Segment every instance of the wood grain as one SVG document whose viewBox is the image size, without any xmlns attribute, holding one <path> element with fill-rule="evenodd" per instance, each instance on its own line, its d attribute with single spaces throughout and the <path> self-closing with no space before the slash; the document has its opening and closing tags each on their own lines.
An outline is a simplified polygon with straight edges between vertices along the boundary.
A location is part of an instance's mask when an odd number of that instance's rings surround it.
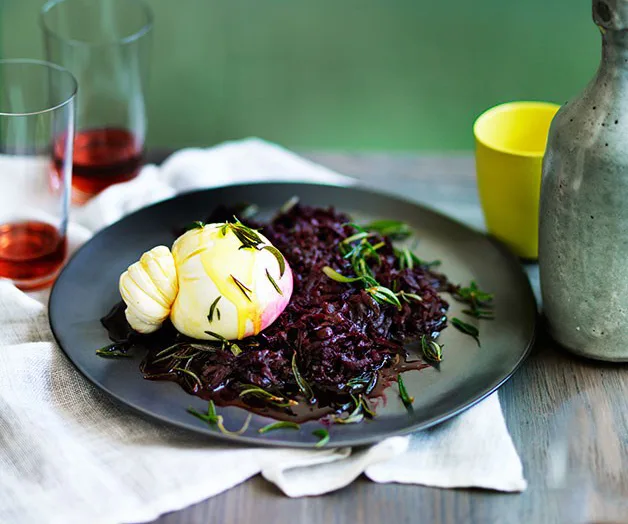
<svg viewBox="0 0 628 524">
<path fill-rule="evenodd" d="M 471 523 L 550 523 L 577 522 L 584 514 L 584 504 L 590 500 L 597 501 L 598 513 L 588 519 L 628 522 L 628 510 L 621 501 L 628 499 L 628 465 L 625 458 L 628 445 L 628 371 L 626 365 L 612 365 L 579 359 L 563 351 L 550 340 L 542 326 L 535 347 L 530 357 L 513 378 L 500 389 L 500 397 L 507 424 L 523 462 L 529 486 L 524 494 L 503 494 L 471 489 L 445 490 L 425 487 L 390 484 L 381 486 L 361 478 L 343 490 L 322 497 L 289 499 L 268 483 L 257 477 L 220 495 L 184 510 L 165 515 L 155 522 L 162 524 L 230 523 L 237 524 L 330 524 L 431 523 L 438 524 Z M 420 157 L 411 155 L 318 153 L 305 156 L 338 171 L 359 178 L 369 185 L 421 202 L 478 228 L 482 228 L 482 218 L 476 191 L 472 157 Z M 549 477 L 559 459 L 561 449 L 570 449 L 573 463 L 557 487 L 552 487 Z M 595 482 L 597 497 L 588 497 L 582 492 L 589 482 Z M 537 288 L 535 265 L 526 267 Z"/>
</svg>

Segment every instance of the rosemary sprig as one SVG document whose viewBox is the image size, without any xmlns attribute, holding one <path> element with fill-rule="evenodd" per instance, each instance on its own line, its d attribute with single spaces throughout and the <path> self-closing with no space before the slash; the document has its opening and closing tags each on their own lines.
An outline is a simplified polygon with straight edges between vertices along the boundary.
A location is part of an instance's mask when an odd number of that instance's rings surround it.
<svg viewBox="0 0 628 524">
<path fill-rule="evenodd" d="M 480 347 L 479 332 L 478 328 L 470 324 L 464 322 L 455 317 L 451 319 L 451 324 L 456 328 L 463 333 L 468 335 L 475 339 L 475 340 Z"/>
<path fill-rule="evenodd" d="M 402 305 L 397 296 L 392 290 L 383 286 L 378 285 L 366 289 L 367 293 L 368 293 L 377 301 L 381 303 L 384 302 L 396 306 L 400 310 L 402 309 Z"/>
<path fill-rule="evenodd" d="M 114 343 L 103 347 L 96 350 L 96 355 L 105 358 L 132 358 L 133 356 L 128 353 L 129 349 L 128 345 L 121 343 Z"/>
<path fill-rule="evenodd" d="M 266 275 L 268 279 L 271 283 L 279 295 L 283 296 L 283 293 L 278 285 L 274 279 L 270 274 L 267 268 L 266 270 Z"/>
<path fill-rule="evenodd" d="M 229 349 L 232 353 L 236 357 L 242 353 L 242 351 L 236 343 L 232 342 L 219 334 L 205 329 L 205 333 L 217 339 L 221 344 L 222 350 Z"/>
<path fill-rule="evenodd" d="M 222 297 L 223 296 L 218 296 L 211 305 L 210 308 L 209 313 L 207 318 L 210 324 L 213 321 L 214 313 L 216 313 L 217 319 L 220 320 L 220 312 L 217 308 L 218 303 Z"/>
<path fill-rule="evenodd" d="M 250 297 L 249 293 L 252 293 L 252 290 L 246 286 L 235 277 L 232 275 L 230 275 L 231 278 L 236 285 L 249 302 L 250 300 L 251 302 L 251 297 Z"/>
<path fill-rule="evenodd" d="M 374 231 L 382 235 L 395 240 L 401 240 L 411 235 L 412 231 L 408 225 L 402 221 L 392 220 L 378 220 L 362 226 L 365 229 L 369 231 Z"/>
<path fill-rule="evenodd" d="M 412 409 L 412 403 L 414 402 L 414 398 L 409 395 L 405 386 L 402 376 L 398 375 L 397 379 L 399 392 L 399 395 L 404 405 L 408 409 Z"/>
<path fill-rule="evenodd" d="M 208 404 L 208 410 L 206 414 L 201 413 L 190 407 L 187 410 L 189 413 L 198 418 L 210 426 L 217 426 L 221 433 L 229 435 L 241 435 L 247 430 L 253 415 L 249 413 L 245 421 L 239 430 L 231 431 L 225 428 L 223 416 L 217 414 L 214 402 L 211 399 Z"/>
<path fill-rule="evenodd" d="M 431 362 L 438 363 L 442 361 L 442 347 L 438 343 L 424 335 L 421 338 L 421 347 L 424 357 L 426 361 Z"/>
<path fill-rule="evenodd" d="M 274 423 L 269 424 L 259 429 L 257 433 L 264 434 L 271 431 L 282 429 L 293 429 L 300 430 L 300 425 L 294 422 L 286 421 L 279 421 Z"/>
<path fill-rule="evenodd" d="M 463 313 L 478 319 L 490 320 L 494 319 L 492 308 L 493 294 L 485 292 L 480 289 L 475 281 L 471 281 L 469 287 L 459 287 L 454 291 L 453 295 L 456 300 L 470 305 L 470 309 L 463 310 Z"/>
<path fill-rule="evenodd" d="M 319 448 L 325 446 L 330 441 L 330 437 L 329 432 L 325 429 L 320 428 L 322 429 L 313 430 L 312 435 L 316 436 L 319 440 L 315 445 L 314 447 Z"/>
<path fill-rule="evenodd" d="M 296 360 L 297 355 L 294 351 L 292 358 L 291 366 L 293 374 L 295 378 L 296 383 L 298 387 L 301 392 L 309 402 L 312 402 L 314 398 L 314 394 L 312 389 L 308 382 L 303 378 L 298 368 Z"/>
<path fill-rule="evenodd" d="M 252 386 L 248 386 L 239 393 L 239 397 L 242 398 L 249 395 L 266 400 L 274 405 L 278 407 L 287 407 L 296 405 L 299 403 L 296 401 L 291 399 L 287 399 L 283 397 L 277 396 L 267 391 L 260 387 L 251 385 Z"/>
</svg>

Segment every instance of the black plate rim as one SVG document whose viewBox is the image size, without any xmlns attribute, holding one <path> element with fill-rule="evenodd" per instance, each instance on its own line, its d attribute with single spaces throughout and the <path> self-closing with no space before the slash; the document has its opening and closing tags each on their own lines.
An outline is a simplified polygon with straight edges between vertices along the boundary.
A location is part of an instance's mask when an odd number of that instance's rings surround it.
<svg viewBox="0 0 628 524">
<path fill-rule="evenodd" d="M 48 317 L 50 329 L 57 344 L 65 357 L 82 376 L 98 389 L 104 392 L 121 405 L 151 420 L 158 420 L 172 427 L 187 429 L 199 435 L 241 445 L 249 444 L 262 447 L 276 447 L 310 449 L 315 449 L 316 442 L 281 442 L 244 435 L 231 435 L 218 432 L 209 433 L 203 429 L 188 423 L 170 420 L 166 417 L 134 404 L 123 398 L 91 377 L 84 369 L 73 360 L 62 345 L 53 326 L 51 312 L 56 295 L 57 285 L 69 266 L 69 262 L 79 255 L 93 239 L 105 233 L 108 229 L 121 221 L 134 216 L 150 208 L 156 207 L 190 194 L 210 192 L 219 188 L 232 187 L 281 185 L 324 186 L 361 191 L 373 195 L 390 198 L 422 208 L 444 220 L 464 229 L 470 234 L 488 239 L 501 254 L 521 280 L 528 296 L 535 308 L 531 337 L 526 347 L 513 366 L 511 371 L 499 380 L 493 382 L 461 406 L 396 431 L 391 431 L 384 437 L 377 438 L 369 437 L 352 439 L 350 443 L 343 446 L 363 446 L 370 445 L 395 436 L 402 436 L 427 429 L 444 422 L 469 409 L 493 393 L 513 376 L 529 355 L 536 340 L 538 332 L 538 313 L 532 287 L 517 258 L 502 243 L 462 222 L 448 216 L 429 206 L 358 181 L 352 180 L 349 184 L 335 183 L 313 183 L 297 181 L 273 181 L 247 182 L 216 187 L 181 192 L 171 197 L 140 208 L 101 229 L 79 248 L 74 253 L 66 263 L 56 279 L 51 291 L 48 306 Z M 333 449 L 333 445 L 323 449 Z"/>
</svg>

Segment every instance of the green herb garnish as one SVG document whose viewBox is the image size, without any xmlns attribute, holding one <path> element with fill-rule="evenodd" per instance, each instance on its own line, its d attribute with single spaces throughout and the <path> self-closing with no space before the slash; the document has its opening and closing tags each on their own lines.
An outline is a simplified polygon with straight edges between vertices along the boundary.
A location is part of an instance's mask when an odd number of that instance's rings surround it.
<svg viewBox="0 0 628 524">
<path fill-rule="evenodd" d="M 438 363 L 442 361 L 442 347 L 438 343 L 424 335 L 421 338 L 421 347 L 424 357 L 426 361 L 431 362 Z"/>
<path fill-rule="evenodd" d="M 191 414 L 211 426 L 217 426 L 221 433 L 229 435 L 241 435 L 247 430 L 253 415 L 249 413 L 245 421 L 240 429 L 236 431 L 231 431 L 225 428 L 223 416 L 217 414 L 214 402 L 210 399 L 208 406 L 208 410 L 206 414 L 201 413 L 190 407 L 186 410 Z"/>
<path fill-rule="evenodd" d="M 257 433 L 263 434 L 272 431 L 282 429 L 293 429 L 300 430 L 300 425 L 294 422 L 286 421 L 279 421 L 274 423 L 269 424 L 259 429 Z"/>
<path fill-rule="evenodd" d="M 200 379 L 195 373 L 188 369 L 179 367 L 175 367 L 174 366 L 173 371 L 178 371 L 183 373 L 189 376 L 197 383 L 199 387 L 202 387 L 202 383 Z"/>
<path fill-rule="evenodd" d="M 402 309 L 402 305 L 397 296 L 393 291 L 388 288 L 379 285 L 365 289 L 375 300 L 379 302 L 384 302 L 396 306 L 400 310 Z"/>
<path fill-rule="evenodd" d="M 235 277 L 232 275 L 230 275 L 231 278 L 236 285 L 249 302 L 251 299 L 248 293 L 252 293 L 252 290 L 246 286 Z"/>
<path fill-rule="evenodd" d="M 363 395 L 359 395 L 358 400 L 359 398 L 359 402 L 362 406 L 362 410 L 366 416 L 370 418 L 374 418 L 376 414 L 369 404 L 365 396 Z"/>
<path fill-rule="evenodd" d="M 312 389 L 308 382 L 303 378 L 298 368 L 296 360 L 297 355 L 295 351 L 292 357 L 292 361 L 291 365 L 293 374 L 297 385 L 302 394 L 305 396 L 308 401 L 312 402 L 314 398 L 314 394 Z"/>
<path fill-rule="evenodd" d="M 315 445 L 314 447 L 319 448 L 325 446 L 330 440 L 329 432 L 325 429 L 317 429 L 312 432 L 312 434 L 318 438 L 319 438 L 319 440 Z"/>
<path fill-rule="evenodd" d="M 129 349 L 128 345 L 124 343 L 114 343 L 103 347 L 96 350 L 96 355 L 105 358 L 132 358 L 132 355 L 128 353 Z"/>
<path fill-rule="evenodd" d="M 248 386 L 239 393 L 239 397 L 252 396 L 265 400 L 271 403 L 277 407 L 286 407 L 293 406 L 299 404 L 296 401 L 275 395 L 267 391 L 260 387 L 251 385 L 252 386 Z"/>
<path fill-rule="evenodd" d="M 479 347 L 480 345 L 479 336 L 479 332 L 478 328 L 470 324 L 464 322 L 455 317 L 451 319 L 451 324 L 463 333 L 468 335 L 475 339 Z"/>
<path fill-rule="evenodd" d="M 402 221 L 392 220 L 377 220 L 365 225 L 364 223 L 363 228 L 370 231 L 374 231 L 384 236 L 390 237 L 392 239 L 397 240 L 401 240 L 411 235 L 412 231 L 408 225 Z"/>
<path fill-rule="evenodd" d="M 201 229 L 205 226 L 204 222 L 200 221 L 195 221 L 189 224 L 188 224 L 183 228 L 185 232 L 195 229 Z"/>
<path fill-rule="evenodd" d="M 478 319 L 490 320 L 494 319 L 494 315 L 492 309 L 493 294 L 482 291 L 477 285 L 476 281 L 471 281 L 469 287 L 458 287 L 453 293 L 454 298 L 459 301 L 470 305 L 470 308 L 463 310 L 463 313 Z"/>
<path fill-rule="evenodd" d="M 300 200 L 298 196 L 295 195 L 288 200 L 281 206 L 279 210 L 279 214 L 285 214 L 287 213 L 298 204 Z"/>
<path fill-rule="evenodd" d="M 283 296 L 283 293 L 280 288 L 276 282 L 270 274 L 267 268 L 266 270 L 266 275 L 268 279 L 271 283 L 279 295 Z"/>
<path fill-rule="evenodd" d="M 362 280 L 362 277 L 348 277 L 341 274 L 330 267 L 325 265 L 322 270 L 324 274 L 333 280 L 337 282 L 344 283 L 350 283 L 360 281 Z"/>
<path fill-rule="evenodd" d="M 285 271 L 286 266 L 284 257 L 278 249 L 271 245 L 266 245 L 261 248 L 267 250 L 274 255 L 278 262 L 280 270 L 280 280 L 283 276 Z"/>
<path fill-rule="evenodd" d="M 236 357 L 242 353 L 241 349 L 236 343 L 232 342 L 219 334 L 205 329 L 205 333 L 217 339 L 221 344 L 222 350 L 229 349 L 232 353 Z"/>
<path fill-rule="evenodd" d="M 213 321 L 214 314 L 216 311 L 217 315 L 217 319 L 220 320 L 220 313 L 218 309 L 217 311 L 217 305 L 220 300 L 223 296 L 218 296 L 211 305 L 210 308 L 209 313 L 207 318 L 210 323 Z"/>
<path fill-rule="evenodd" d="M 405 386 L 402 376 L 398 375 L 397 379 L 399 392 L 399 395 L 404 405 L 408 409 L 412 409 L 412 403 L 414 402 L 414 398 L 409 395 Z"/>
<path fill-rule="evenodd" d="M 350 424 L 357 423 L 361 422 L 364 418 L 363 407 L 362 403 L 353 397 L 354 402 L 355 406 L 354 410 L 346 417 L 342 418 L 338 416 L 332 417 L 333 423 L 344 424 Z"/>
</svg>

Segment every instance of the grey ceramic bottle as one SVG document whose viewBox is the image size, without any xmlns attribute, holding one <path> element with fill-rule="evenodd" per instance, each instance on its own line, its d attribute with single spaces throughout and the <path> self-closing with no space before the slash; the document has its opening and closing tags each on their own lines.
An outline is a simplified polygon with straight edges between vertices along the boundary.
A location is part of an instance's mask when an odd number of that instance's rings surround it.
<svg viewBox="0 0 628 524">
<path fill-rule="evenodd" d="M 543 306 L 551 335 L 562 345 L 575 353 L 592 358 L 611 361 L 628 361 L 628 0 L 593 0 L 593 19 L 602 32 L 602 59 L 596 75 L 580 96 L 562 106 L 552 123 L 544 161 L 540 208 L 539 259 Z"/>
</svg>

